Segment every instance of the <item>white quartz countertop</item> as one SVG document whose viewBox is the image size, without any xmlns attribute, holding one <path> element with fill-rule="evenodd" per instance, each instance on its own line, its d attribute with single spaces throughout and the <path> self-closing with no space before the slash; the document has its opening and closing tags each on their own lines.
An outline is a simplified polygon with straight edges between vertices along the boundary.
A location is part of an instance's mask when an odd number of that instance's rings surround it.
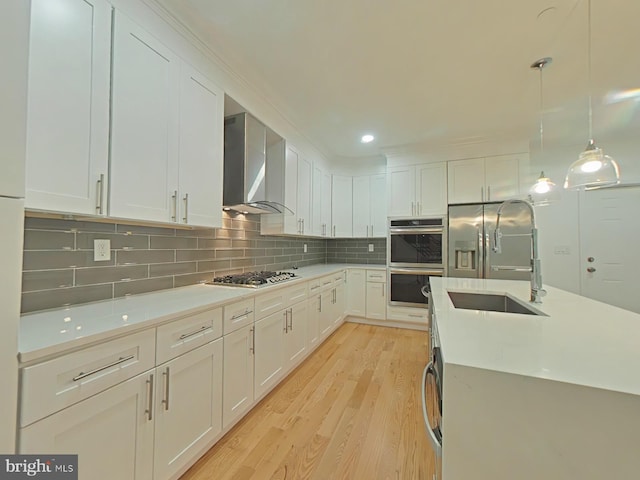
<svg viewBox="0 0 640 480">
<path fill-rule="evenodd" d="M 447 291 L 507 293 L 528 303 L 530 283 L 525 281 L 448 278 L 431 278 L 432 297 L 444 362 L 522 375 L 633 394 L 640 395 L 640 315 L 559 289 L 545 286 L 547 293 L 542 304 L 530 304 L 548 316 L 542 316 L 458 309 L 454 308 Z"/>
<path fill-rule="evenodd" d="M 68 307 L 23 315 L 20 322 L 19 345 L 19 362 L 29 363 L 94 343 L 146 328 L 185 316 L 280 288 L 292 285 L 297 282 L 306 281 L 347 268 L 385 269 L 385 265 L 335 264 L 319 264 L 293 270 L 300 278 L 276 285 L 254 289 L 247 288 L 203 285 L 196 285 Z"/>
</svg>

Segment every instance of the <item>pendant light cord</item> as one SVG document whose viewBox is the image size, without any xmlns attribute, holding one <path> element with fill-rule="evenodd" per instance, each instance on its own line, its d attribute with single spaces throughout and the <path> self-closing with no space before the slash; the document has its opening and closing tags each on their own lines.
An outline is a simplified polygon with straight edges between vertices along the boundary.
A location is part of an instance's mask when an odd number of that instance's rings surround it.
<svg viewBox="0 0 640 480">
<path fill-rule="evenodd" d="M 538 68 L 540 81 L 539 80 L 540 88 L 539 96 L 540 98 L 540 124 L 539 128 L 540 138 L 540 148 L 541 154 L 544 154 L 543 128 L 543 77 L 542 72 L 544 64 L 540 64 Z"/>
<path fill-rule="evenodd" d="M 588 56 L 588 61 L 587 65 L 588 69 L 588 96 L 589 102 L 588 106 L 589 110 L 588 112 L 589 128 L 589 138 L 591 143 L 593 140 L 593 121 L 592 92 L 592 62 L 591 55 L 592 57 L 591 34 L 591 25 L 592 21 L 591 16 L 591 0 L 588 0 L 587 4 L 588 6 L 588 40 L 587 44 Z"/>
</svg>

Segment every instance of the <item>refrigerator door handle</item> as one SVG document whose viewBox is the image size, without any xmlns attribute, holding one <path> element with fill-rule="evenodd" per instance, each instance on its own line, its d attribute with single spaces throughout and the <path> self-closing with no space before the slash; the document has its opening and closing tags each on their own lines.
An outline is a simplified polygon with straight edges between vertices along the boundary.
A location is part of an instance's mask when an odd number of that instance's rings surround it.
<svg viewBox="0 0 640 480">
<path fill-rule="evenodd" d="M 483 278 L 484 267 L 485 261 L 485 254 L 486 249 L 484 248 L 483 241 L 483 233 L 480 227 L 476 225 L 477 236 L 476 234 L 477 244 L 477 278 Z"/>
</svg>

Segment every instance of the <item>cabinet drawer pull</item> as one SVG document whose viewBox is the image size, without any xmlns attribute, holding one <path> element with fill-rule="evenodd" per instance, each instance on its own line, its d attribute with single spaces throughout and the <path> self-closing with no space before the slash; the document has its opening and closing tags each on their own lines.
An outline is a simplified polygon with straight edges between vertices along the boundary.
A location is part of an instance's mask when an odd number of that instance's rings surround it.
<svg viewBox="0 0 640 480">
<path fill-rule="evenodd" d="M 169 411 L 169 403 L 170 381 L 170 367 L 166 367 L 165 372 L 164 370 L 163 375 L 165 379 L 165 397 L 162 401 L 162 402 L 165 406 L 165 411 Z"/>
<path fill-rule="evenodd" d="M 72 381 L 78 381 L 94 374 L 112 367 L 118 365 L 135 358 L 135 355 L 130 355 L 126 357 L 121 357 L 117 360 L 109 364 L 92 370 L 88 372 L 80 372 L 77 376 L 73 377 Z"/>
<path fill-rule="evenodd" d="M 231 319 L 232 321 L 235 320 L 248 316 L 251 312 L 252 313 L 254 312 L 252 310 L 248 310 L 244 312 L 244 313 L 232 316 Z"/>
<path fill-rule="evenodd" d="M 423 318 L 423 316 L 421 315 L 412 314 L 408 314 L 409 317 L 416 318 Z"/>
<path fill-rule="evenodd" d="M 147 381 L 146 379 L 147 389 L 147 408 L 145 412 L 149 421 L 153 421 L 153 403 L 154 381 L 154 376 L 152 373 Z"/>
<path fill-rule="evenodd" d="M 193 332 L 180 335 L 179 340 L 183 340 L 203 332 L 212 328 L 209 326 L 202 326 L 201 328 Z"/>
</svg>

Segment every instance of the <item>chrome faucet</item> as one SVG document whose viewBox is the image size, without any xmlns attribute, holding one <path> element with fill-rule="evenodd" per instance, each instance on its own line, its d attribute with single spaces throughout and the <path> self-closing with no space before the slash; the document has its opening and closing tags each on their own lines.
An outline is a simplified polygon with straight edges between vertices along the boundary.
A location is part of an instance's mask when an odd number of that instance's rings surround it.
<svg viewBox="0 0 640 480">
<path fill-rule="evenodd" d="M 502 214 L 502 210 L 508 205 L 516 203 L 520 203 L 526 205 L 530 211 L 531 227 L 531 264 L 530 268 L 524 271 L 531 271 L 531 284 L 530 301 L 534 303 L 542 303 L 542 297 L 547 293 L 543 288 L 542 282 L 541 267 L 538 251 L 538 233 L 536 225 L 534 208 L 531 203 L 525 200 L 515 199 L 510 199 L 503 202 L 499 207 L 497 212 L 496 227 L 494 233 L 494 242 L 493 251 L 497 253 L 501 253 L 501 239 L 503 235 L 500 229 L 500 219 Z M 506 267 L 494 266 L 493 270 L 503 270 L 522 271 L 523 269 L 516 267 Z"/>
</svg>

